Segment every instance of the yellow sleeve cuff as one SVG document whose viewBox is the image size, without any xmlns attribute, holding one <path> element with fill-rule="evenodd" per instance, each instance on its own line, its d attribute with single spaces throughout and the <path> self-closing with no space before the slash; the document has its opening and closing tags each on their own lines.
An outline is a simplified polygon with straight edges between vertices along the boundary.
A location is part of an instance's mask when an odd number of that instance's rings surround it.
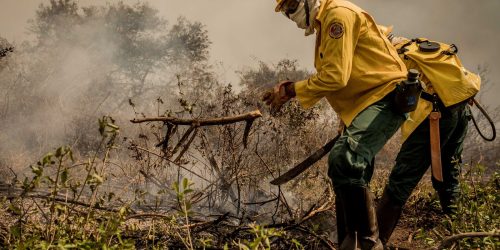
<svg viewBox="0 0 500 250">
<path fill-rule="evenodd" d="M 294 86 L 296 94 L 296 98 L 299 102 L 302 107 L 306 109 L 310 108 L 311 107 L 319 101 L 322 97 L 315 96 L 310 90 L 309 92 L 309 87 L 308 85 L 309 79 L 308 79 L 300 81 L 296 82 L 295 82 Z"/>
</svg>

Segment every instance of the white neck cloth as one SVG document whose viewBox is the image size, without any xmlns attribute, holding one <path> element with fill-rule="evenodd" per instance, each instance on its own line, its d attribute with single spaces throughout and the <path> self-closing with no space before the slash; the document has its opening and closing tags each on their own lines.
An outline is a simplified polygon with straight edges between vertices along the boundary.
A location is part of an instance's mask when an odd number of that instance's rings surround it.
<svg viewBox="0 0 500 250">
<path fill-rule="evenodd" d="M 305 31 L 305 35 L 308 36 L 314 33 L 314 21 L 319 10 L 320 4 L 320 0 L 303 0 L 299 5 L 299 6 L 295 12 L 295 13 L 289 15 L 289 18 L 297 24 L 298 28 L 304 29 Z M 306 19 L 307 15 L 306 14 L 306 10 L 304 1 L 307 1 L 309 6 L 309 25 L 307 25 Z"/>
</svg>

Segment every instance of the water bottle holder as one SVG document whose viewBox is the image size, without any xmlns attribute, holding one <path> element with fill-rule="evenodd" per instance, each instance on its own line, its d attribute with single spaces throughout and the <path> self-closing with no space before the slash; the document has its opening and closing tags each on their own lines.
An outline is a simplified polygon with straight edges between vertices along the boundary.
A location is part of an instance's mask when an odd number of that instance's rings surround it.
<svg viewBox="0 0 500 250">
<path fill-rule="evenodd" d="M 395 91 L 394 98 L 394 104 L 396 111 L 402 114 L 411 112 L 415 110 L 418 104 L 419 97 L 420 97 L 421 90 L 419 87 L 417 90 L 413 90 L 402 85 L 398 84 Z"/>
</svg>

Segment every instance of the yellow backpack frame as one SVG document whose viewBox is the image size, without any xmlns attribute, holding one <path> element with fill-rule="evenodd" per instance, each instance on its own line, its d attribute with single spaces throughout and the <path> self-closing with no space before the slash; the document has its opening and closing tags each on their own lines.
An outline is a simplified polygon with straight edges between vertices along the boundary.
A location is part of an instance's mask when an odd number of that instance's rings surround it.
<svg viewBox="0 0 500 250">
<path fill-rule="evenodd" d="M 436 93 L 446 107 L 453 105 L 466 100 L 474 96 L 480 89 L 481 80 L 479 76 L 465 69 L 457 55 L 458 49 L 454 44 L 449 45 L 441 42 L 430 41 L 424 38 L 411 39 L 405 43 L 401 43 L 395 47 L 407 66 L 412 67 L 416 67 L 421 71 L 424 76 L 423 82 L 428 86 L 431 85 L 432 89 L 426 89 L 426 92 Z"/>
</svg>

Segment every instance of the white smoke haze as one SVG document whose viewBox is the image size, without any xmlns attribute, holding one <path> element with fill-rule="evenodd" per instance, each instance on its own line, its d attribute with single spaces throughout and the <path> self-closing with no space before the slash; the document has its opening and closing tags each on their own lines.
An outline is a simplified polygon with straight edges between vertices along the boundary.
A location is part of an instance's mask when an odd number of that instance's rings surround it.
<svg viewBox="0 0 500 250">
<path fill-rule="evenodd" d="M 16 46 L 16 52 L 8 58 L 13 63 L 2 72 L 2 89 L 7 91 L 4 99 L 5 117 L 0 134 L 2 141 L 1 148 L 2 156 L 10 155 L 14 158 L 23 158 L 26 162 L 17 162 L 22 166 L 26 166 L 45 152 L 60 145 L 79 143 L 71 140 L 78 132 L 85 133 L 97 132 L 96 118 L 103 114 L 115 113 L 120 114 L 118 108 L 123 109 L 128 92 L 115 90 L 120 81 L 130 81 L 118 67 L 127 67 L 127 55 L 123 55 L 124 50 L 117 49 L 125 42 L 118 32 L 113 32 L 109 26 L 127 20 L 113 19 L 118 17 L 108 16 L 108 21 L 98 15 L 94 20 L 75 24 L 72 17 L 58 16 L 55 27 L 70 28 L 66 31 L 54 30 L 56 36 L 51 37 L 50 30 L 48 37 L 26 46 Z M 81 124 L 77 122 L 89 122 L 96 128 L 86 131 L 77 131 Z M 30 152 L 33 157 L 17 157 L 14 152 Z M 145 33 L 137 36 L 138 42 L 149 35 Z M 95 12 L 108 10 L 104 7 L 96 7 Z M 131 85 L 124 82 L 121 86 L 130 88 Z M 126 96 L 113 96 L 115 92 Z M 130 108 L 127 115 L 134 116 Z M 159 37 L 151 36 L 153 41 Z"/>
</svg>

